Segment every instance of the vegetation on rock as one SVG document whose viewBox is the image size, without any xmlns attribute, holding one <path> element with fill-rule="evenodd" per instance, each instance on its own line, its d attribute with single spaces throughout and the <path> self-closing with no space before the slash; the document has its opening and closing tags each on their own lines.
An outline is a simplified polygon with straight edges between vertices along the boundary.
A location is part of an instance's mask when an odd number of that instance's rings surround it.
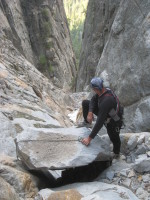
<svg viewBox="0 0 150 200">
<path fill-rule="evenodd" d="M 68 22 L 71 35 L 72 42 L 74 51 L 75 53 L 77 65 L 77 67 L 79 63 L 80 51 L 81 49 L 82 35 L 86 13 L 87 8 L 88 0 L 64 0 L 64 5 Z"/>
</svg>

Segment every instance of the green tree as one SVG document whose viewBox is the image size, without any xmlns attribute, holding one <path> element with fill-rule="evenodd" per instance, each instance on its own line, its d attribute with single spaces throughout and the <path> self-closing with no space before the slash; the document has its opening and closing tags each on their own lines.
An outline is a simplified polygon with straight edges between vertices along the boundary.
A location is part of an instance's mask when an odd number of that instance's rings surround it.
<svg viewBox="0 0 150 200">
<path fill-rule="evenodd" d="M 88 0 L 64 0 L 64 4 L 66 15 L 68 20 L 69 28 L 70 30 L 73 47 L 75 53 L 77 65 L 78 67 L 80 56 L 81 47 L 82 39 L 82 35 L 84 23 L 87 8 Z"/>
</svg>

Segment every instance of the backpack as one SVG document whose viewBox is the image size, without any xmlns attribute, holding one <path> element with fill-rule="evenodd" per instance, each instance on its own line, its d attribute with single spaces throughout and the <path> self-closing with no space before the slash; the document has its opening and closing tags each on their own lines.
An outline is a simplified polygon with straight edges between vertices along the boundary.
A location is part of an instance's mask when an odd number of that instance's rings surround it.
<svg viewBox="0 0 150 200">
<path fill-rule="evenodd" d="M 122 120 L 122 126 L 124 123 L 123 122 L 124 108 L 120 103 L 118 98 L 115 94 L 110 88 L 105 88 L 111 93 L 105 93 L 104 96 L 113 96 L 115 99 L 117 104 L 116 111 L 114 108 L 108 113 L 111 118 L 116 122 L 120 120 L 121 122 Z"/>
</svg>

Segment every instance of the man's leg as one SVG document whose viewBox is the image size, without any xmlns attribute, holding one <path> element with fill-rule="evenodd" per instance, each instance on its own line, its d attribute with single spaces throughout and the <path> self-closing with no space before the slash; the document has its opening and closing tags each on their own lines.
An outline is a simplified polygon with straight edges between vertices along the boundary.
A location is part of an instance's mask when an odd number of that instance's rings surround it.
<svg viewBox="0 0 150 200">
<path fill-rule="evenodd" d="M 87 124 L 88 123 L 87 118 L 88 113 L 89 109 L 89 105 L 90 101 L 88 100 L 83 100 L 82 103 L 82 107 L 84 120 Z"/>
<path fill-rule="evenodd" d="M 87 118 L 87 117 L 89 110 L 89 105 L 90 101 L 88 100 L 83 100 L 82 103 L 83 116 L 86 123 L 88 123 Z M 98 106 L 96 105 L 95 104 L 93 113 L 97 116 L 98 112 Z"/>
<path fill-rule="evenodd" d="M 115 122 L 114 124 L 111 122 L 107 124 L 107 132 L 111 141 L 112 141 L 113 145 L 113 151 L 115 154 L 119 154 L 120 152 L 121 143 L 119 133 L 120 135 L 120 128 L 115 125 Z"/>
<path fill-rule="evenodd" d="M 89 111 L 89 107 L 90 101 L 88 100 L 83 100 L 82 103 L 82 108 L 84 121 L 82 123 L 78 123 L 77 127 L 80 128 L 78 127 L 83 127 L 92 128 L 92 124 L 90 124 L 87 120 L 88 113 Z M 98 111 L 97 105 L 96 104 L 93 112 L 95 115 L 97 115 Z"/>
</svg>

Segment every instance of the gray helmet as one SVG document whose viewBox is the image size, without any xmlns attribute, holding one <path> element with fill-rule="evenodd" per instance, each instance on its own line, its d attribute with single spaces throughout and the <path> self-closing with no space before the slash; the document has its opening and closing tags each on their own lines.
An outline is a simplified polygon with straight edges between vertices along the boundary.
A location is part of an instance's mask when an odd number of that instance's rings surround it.
<svg viewBox="0 0 150 200">
<path fill-rule="evenodd" d="M 92 88 L 96 88 L 100 90 L 101 91 L 103 87 L 103 79 L 102 79 L 98 77 L 94 77 L 91 81 L 91 86 Z"/>
</svg>

